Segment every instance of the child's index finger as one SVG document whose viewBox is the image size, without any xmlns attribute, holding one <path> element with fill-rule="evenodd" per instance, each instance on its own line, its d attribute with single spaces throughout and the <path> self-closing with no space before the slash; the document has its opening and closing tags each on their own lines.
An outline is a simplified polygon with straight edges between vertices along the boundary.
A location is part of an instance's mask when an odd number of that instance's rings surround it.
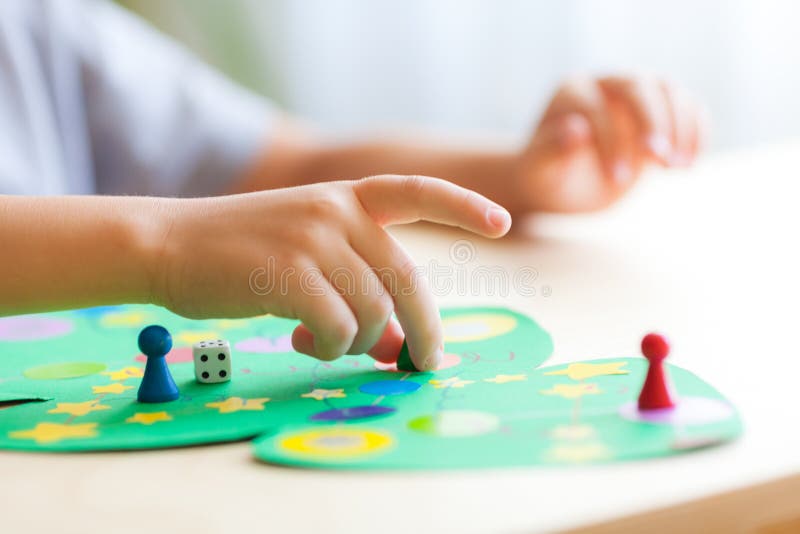
<svg viewBox="0 0 800 534">
<path fill-rule="evenodd" d="M 507 233 L 511 225 L 511 217 L 506 209 L 475 192 L 461 187 L 442 179 L 420 176 L 383 175 L 363 179 L 354 184 L 354 190 L 362 205 L 372 219 L 382 226 L 394 224 L 406 224 L 422 220 L 459 227 L 483 236 L 492 238 L 501 237 Z"/>
</svg>

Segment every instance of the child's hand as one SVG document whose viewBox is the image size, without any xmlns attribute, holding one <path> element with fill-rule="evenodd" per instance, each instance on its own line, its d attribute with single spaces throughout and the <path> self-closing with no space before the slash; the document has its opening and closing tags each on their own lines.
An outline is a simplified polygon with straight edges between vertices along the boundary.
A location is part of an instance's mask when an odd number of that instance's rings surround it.
<svg viewBox="0 0 800 534">
<path fill-rule="evenodd" d="M 556 92 L 518 164 L 514 175 L 515 187 L 522 199 L 519 206 L 507 206 L 511 209 L 569 212 L 599 209 L 609 205 L 624 193 L 640 175 L 646 163 L 651 162 L 665 166 L 688 166 L 694 161 L 702 145 L 705 128 L 704 113 L 689 95 L 663 81 L 609 77 L 610 78 L 576 80 L 565 84 Z"/>
<path fill-rule="evenodd" d="M 355 181 L 336 182 L 234 196 L 170 201 L 165 202 L 168 232 L 153 277 L 154 300 L 187 317 L 242 317 L 268 313 L 302 320 L 292 337 L 295 349 L 323 360 L 367 352 L 380 361 L 395 361 L 405 332 L 412 360 L 420 370 L 435 368 L 442 355 L 443 335 L 436 302 L 412 259 L 383 226 L 425 220 L 457 226 L 488 237 L 503 236 L 512 222 L 506 210 L 479 195 L 442 180 L 422 177 L 382 176 Z M 397 314 L 402 330 L 390 320 L 393 310 Z"/>
</svg>

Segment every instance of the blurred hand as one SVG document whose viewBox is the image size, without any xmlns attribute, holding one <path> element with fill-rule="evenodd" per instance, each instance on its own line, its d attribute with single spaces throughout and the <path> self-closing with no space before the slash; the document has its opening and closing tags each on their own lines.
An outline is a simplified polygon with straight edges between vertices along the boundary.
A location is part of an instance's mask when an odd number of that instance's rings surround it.
<svg viewBox="0 0 800 534">
<path fill-rule="evenodd" d="M 703 144 L 706 128 L 705 113 L 686 92 L 662 80 L 615 77 L 597 79 L 581 79 L 568 82 L 560 87 L 549 104 L 530 142 L 519 159 L 514 177 L 515 191 L 519 194 L 520 206 L 507 206 L 516 211 L 533 211 L 574 212 L 600 209 L 614 202 L 632 186 L 649 162 L 666 167 L 687 167 L 694 161 Z"/>
<path fill-rule="evenodd" d="M 443 180 L 414 176 L 379 176 L 360 180 L 333 182 L 247 194 L 208 198 L 167 200 L 162 227 L 167 228 L 162 249 L 152 265 L 154 300 L 179 314 L 192 318 L 253 316 L 267 313 L 301 320 L 292 337 L 295 350 L 324 360 L 367 352 L 379 361 L 395 361 L 405 334 L 411 358 L 420 371 L 436 368 L 443 350 L 442 326 L 435 300 L 408 255 L 383 226 L 424 220 L 458 226 L 490 238 L 504 235 L 512 224 L 505 209 L 477 194 Z M 400 325 L 390 318 L 395 311 Z"/>
</svg>

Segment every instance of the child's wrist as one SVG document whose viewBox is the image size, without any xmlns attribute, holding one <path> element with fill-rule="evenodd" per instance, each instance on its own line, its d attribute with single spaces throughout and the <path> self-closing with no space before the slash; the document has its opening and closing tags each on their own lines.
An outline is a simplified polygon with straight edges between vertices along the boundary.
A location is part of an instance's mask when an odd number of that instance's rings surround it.
<svg viewBox="0 0 800 534">
<path fill-rule="evenodd" d="M 127 230 L 128 239 L 138 266 L 138 275 L 134 284 L 135 301 L 143 303 L 164 305 L 166 298 L 164 289 L 168 266 L 167 251 L 170 245 L 170 233 L 180 210 L 180 205 L 185 200 L 162 198 L 144 198 L 140 199 L 131 199 L 143 204 L 133 206 L 133 216 L 129 219 Z"/>
</svg>

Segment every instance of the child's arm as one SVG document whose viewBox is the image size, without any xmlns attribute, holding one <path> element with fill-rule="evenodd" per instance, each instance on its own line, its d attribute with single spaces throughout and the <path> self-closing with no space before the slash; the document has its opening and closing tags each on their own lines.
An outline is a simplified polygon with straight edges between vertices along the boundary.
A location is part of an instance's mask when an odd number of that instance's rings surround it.
<svg viewBox="0 0 800 534">
<path fill-rule="evenodd" d="M 648 162 L 669 166 L 687 166 L 694 160 L 700 148 L 704 130 L 701 110 L 689 96 L 663 81 L 619 78 L 577 80 L 565 83 L 554 96 L 527 146 L 517 149 L 482 149 L 454 146 L 436 139 L 382 140 L 343 144 L 321 142 L 291 120 L 276 129 L 262 158 L 236 186 L 235 190 L 244 191 L 362 176 L 378 173 L 421 174 L 438 176 L 483 194 L 514 212 L 541 211 L 571 212 L 598 209 L 611 204 L 633 185 Z"/>
<path fill-rule="evenodd" d="M 489 200 L 443 180 L 415 177 L 383 176 L 352 182 L 336 182 L 250 194 L 194 199 L 123 197 L 61 197 L 39 198 L 0 196 L 0 240 L 5 246 L 5 260 L 0 267 L 0 314 L 128 302 L 147 302 L 163 305 L 182 315 L 193 318 L 250 316 L 268 313 L 302 320 L 292 339 L 297 351 L 328 360 L 346 353 L 370 352 L 375 358 L 390 361 L 398 354 L 403 333 L 390 319 L 394 311 L 406 336 L 412 360 L 419 369 L 433 369 L 441 355 L 443 334 L 435 300 L 408 254 L 382 227 L 423 220 L 458 226 L 490 238 L 506 234 L 512 221 L 506 211 Z"/>
<path fill-rule="evenodd" d="M 411 141 L 373 140 L 361 143 L 329 144 L 289 124 L 280 126 L 278 111 L 262 99 L 230 83 L 181 48 L 111 2 L 88 2 L 76 8 L 53 9 L 52 17 L 39 15 L 35 2 L 18 26 L 29 29 L 31 50 L 63 49 L 71 64 L 55 70 L 65 78 L 57 85 L 78 90 L 72 99 L 54 99 L 66 108 L 52 111 L 53 116 L 77 121 L 60 125 L 71 181 L 81 186 L 69 189 L 113 194 L 173 196 L 210 196 L 232 191 L 250 191 L 388 173 L 439 176 L 489 197 L 515 211 L 580 211 L 600 208 L 613 202 L 634 184 L 646 162 L 685 166 L 697 153 L 701 131 L 699 109 L 689 97 L 661 80 L 629 78 L 580 79 L 563 84 L 554 95 L 531 139 L 518 149 L 490 150 L 420 139 Z M 85 117 L 74 111 L 86 109 Z"/>
<path fill-rule="evenodd" d="M 151 258 L 157 254 L 159 244 L 163 241 L 163 208 L 168 201 L 154 198 L 77 196 L 45 197 L 4 196 L 0 197 L 0 241 L 3 245 L 4 259 L 0 267 L 0 315 L 83 307 L 102 304 L 133 303 L 147 302 L 151 299 L 150 282 Z"/>
</svg>

